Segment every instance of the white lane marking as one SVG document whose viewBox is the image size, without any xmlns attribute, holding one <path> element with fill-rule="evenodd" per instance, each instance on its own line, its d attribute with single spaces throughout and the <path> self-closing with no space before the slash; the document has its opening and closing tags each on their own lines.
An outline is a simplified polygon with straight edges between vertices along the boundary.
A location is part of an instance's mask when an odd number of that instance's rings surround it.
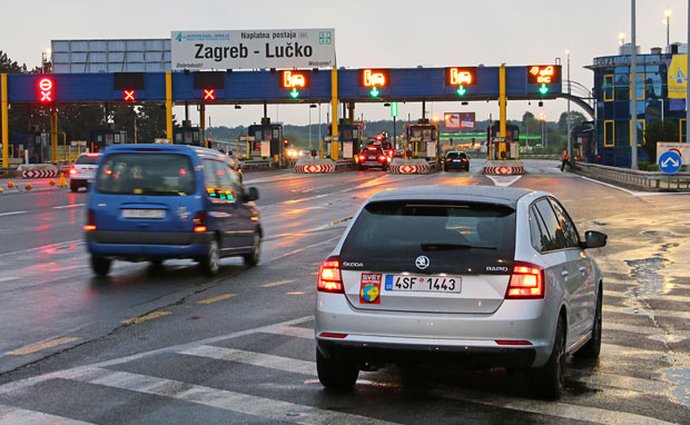
<svg viewBox="0 0 690 425">
<path fill-rule="evenodd" d="M 485 176 L 491 180 L 495 186 L 504 187 L 508 187 L 520 179 L 523 175 L 515 176 L 495 176 L 487 175 Z"/>
<path fill-rule="evenodd" d="M 292 326 L 284 326 L 282 327 L 276 327 L 262 331 L 264 333 L 272 333 L 278 335 L 288 335 L 294 337 L 306 339 L 315 339 L 314 329 Z"/>
<path fill-rule="evenodd" d="M 5 277 L 0 277 L 0 282 L 4 282 L 14 280 L 20 279 L 20 277 L 12 276 L 9 276 Z"/>
<path fill-rule="evenodd" d="M 579 176 L 580 178 L 608 187 L 622 191 L 636 197 L 659 196 L 669 196 L 673 195 L 688 196 L 688 192 L 651 192 L 635 191 L 631 190 L 608 183 L 587 177 L 583 176 Z"/>
<path fill-rule="evenodd" d="M 265 284 L 259 286 L 265 288 L 270 288 L 287 284 L 294 282 L 294 279 L 291 279 L 287 280 L 282 280 Z"/>
<path fill-rule="evenodd" d="M 434 391 L 436 395 L 450 399 L 521 411 L 581 421 L 611 425 L 625 424 L 630 425 L 671 425 L 672 423 L 636 414 L 580 405 L 572 405 L 561 402 L 557 402 L 533 400 L 522 400 L 515 398 L 503 397 L 492 394 L 490 399 L 473 395 L 470 391 L 446 390 Z"/>
<path fill-rule="evenodd" d="M 669 317 L 686 319 L 690 319 L 690 312 L 682 311 L 677 311 L 656 309 L 650 310 L 645 308 L 631 307 L 604 306 L 603 309 L 606 312 L 638 316 L 642 317 L 646 316 L 651 317 Z"/>
<path fill-rule="evenodd" d="M 201 386 L 179 381 L 126 372 L 113 371 L 97 368 L 84 368 L 81 372 L 68 378 L 76 381 L 169 398 L 182 401 L 264 418 L 272 422 L 294 422 L 306 424 L 345 423 L 391 424 L 394 423 L 363 416 L 322 409 L 283 401 Z"/>
<path fill-rule="evenodd" d="M 12 211 L 14 212 L 10 212 L 0 213 L 0 217 L 6 216 L 10 216 L 24 214 L 28 212 L 29 211 Z"/>
<path fill-rule="evenodd" d="M 72 204 L 60 206 L 54 206 L 53 209 L 59 209 L 74 208 L 83 206 L 87 205 L 84 203 L 79 203 L 75 204 Z"/>
<path fill-rule="evenodd" d="M 293 359 L 289 359 L 284 357 L 254 352 L 214 346 L 202 345 L 178 352 L 178 354 L 193 356 L 236 362 L 254 366 L 275 369 L 285 371 L 285 365 L 289 362 L 289 371 L 312 376 L 316 374 L 316 366 L 314 362 Z"/>
<path fill-rule="evenodd" d="M 301 248 L 297 249 L 267 260 L 259 262 L 262 265 L 277 261 L 284 258 L 288 257 L 309 249 L 312 248 L 331 243 L 336 240 L 340 239 L 341 235 L 336 236 L 314 244 L 305 246 Z"/>
<path fill-rule="evenodd" d="M 640 293 L 636 295 L 627 293 L 625 292 L 609 290 L 608 289 L 604 291 L 604 296 L 607 296 L 616 298 L 635 299 L 639 299 L 661 301 L 670 301 L 679 302 L 690 303 L 690 296 L 682 296 L 659 294 L 650 294 Z"/>
<path fill-rule="evenodd" d="M 40 412 L 17 408 L 4 405 L 0 405 L 0 425 L 94 425 L 91 423 L 72 419 Z"/>
</svg>

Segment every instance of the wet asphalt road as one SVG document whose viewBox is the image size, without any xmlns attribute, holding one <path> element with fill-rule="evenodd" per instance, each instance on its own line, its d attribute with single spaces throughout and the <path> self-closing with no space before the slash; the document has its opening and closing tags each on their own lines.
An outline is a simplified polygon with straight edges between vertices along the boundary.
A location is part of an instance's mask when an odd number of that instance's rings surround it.
<svg viewBox="0 0 690 425">
<path fill-rule="evenodd" d="M 638 193 L 604 185 L 558 170 L 556 161 L 529 161 L 526 176 L 490 178 L 481 175 L 476 161 L 470 173 L 443 173 L 426 176 L 397 176 L 376 172 L 353 172 L 308 177 L 287 172 L 248 173 L 247 183 L 258 187 L 262 197 L 258 202 L 266 235 L 260 266 L 249 270 L 236 259 L 225 259 L 220 278 L 205 280 L 191 261 L 169 261 L 159 270 L 144 264 L 117 263 L 109 279 L 93 279 L 81 237 L 86 193 L 75 194 L 39 183 L 33 191 L 5 191 L 0 201 L 0 424 L 47 423 L 149 424 L 304 423 L 633 423 L 637 424 L 690 423 L 690 266 L 690 195 Z M 392 368 L 360 375 L 355 393 L 338 395 L 323 390 L 315 376 L 312 318 L 316 270 L 363 199 L 379 190 L 407 185 L 426 184 L 503 185 L 551 191 L 562 200 L 582 232 L 589 228 L 609 234 L 609 246 L 593 252 L 605 274 L 604 341 L 601 360 L 595 364 L 569 363 L 566 395 L 557 404 L 530 399 L 523 376 L 508 375 L 504 370 L 478 371 L 420 369 L 413 377 Z"/>
</svg>

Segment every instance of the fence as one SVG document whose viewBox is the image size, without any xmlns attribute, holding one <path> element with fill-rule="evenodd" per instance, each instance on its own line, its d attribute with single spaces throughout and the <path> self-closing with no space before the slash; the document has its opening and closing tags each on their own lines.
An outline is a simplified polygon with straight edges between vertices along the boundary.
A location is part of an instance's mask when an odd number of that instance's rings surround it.
<svg viewBox="0 0 690 425">
<path fill-rule="evenodd" d="M 652 191 L 690 191 L 690 172 L 683 172 L 670 175 L 656 171 L 656 172 L 633 170 L 621 168 L 588 163 L 576 162 L 575 168 L 578 173 L 597 179 L 620 184 L 638 189 Z"/>
</svg>

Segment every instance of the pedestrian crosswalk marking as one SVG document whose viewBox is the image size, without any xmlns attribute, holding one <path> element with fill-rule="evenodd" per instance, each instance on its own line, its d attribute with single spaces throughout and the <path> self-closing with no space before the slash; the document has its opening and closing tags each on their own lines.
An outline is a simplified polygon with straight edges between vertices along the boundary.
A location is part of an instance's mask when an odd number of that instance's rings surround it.
<svg viewBox="0 0 690 425">
<path fill-rule="evenodd" d="M 679 311 L 656 309 L 651 309 L 632 307 L 624 307 L 604 305 L 602 310 L 605 312 L 640 316 L 642 317 L 646 316 L 651 317 L 670 317 L 675 318 L 690 319 L 690 312 L 686 311 Z"/>
<path fill-rule="evenodd" d="M 690 303 L 690 296 L 682 296 L 663 294 L 640 294 L 636 296 L 628 293 L 619 291 L 605 290 L 604 295 L 609 297 L 631 299 L 636 299 L 660 301 L 668 301 Z"/>
<path fill-rule="evenodd" d="M 327 410 L 278 400 L 239 393 L 227 390 L 206 387 L 185 382 L 133 373 L 96 368 L 81 368 L 81 373 L 75 375 L 70 378 L 75 381 L 146 394 L 165 397 L 249 415 L 257 416 L 271 421 L 290 422 L 305 424 L 330 424 L 351 423 L 381 425 L 394 423 L 358 415 Z"/>
<path fill-rule="evenodd" d="M 274 369 L 309 375 L 316 375 L 316 367 L 314 362 L 293 359 L 261 353 L 214 346 L 202 345 L 177 352 L 180 354 L 210 358 L 220 360 L 237 362 L 249 365 Z"/>
<path fill-rule="evenodd" d="M 12 407 L 0 404 L 0 425 L 93 425 L 93 423 L 81 421 L 73 419 L 35 411 Z"/>
</svg>

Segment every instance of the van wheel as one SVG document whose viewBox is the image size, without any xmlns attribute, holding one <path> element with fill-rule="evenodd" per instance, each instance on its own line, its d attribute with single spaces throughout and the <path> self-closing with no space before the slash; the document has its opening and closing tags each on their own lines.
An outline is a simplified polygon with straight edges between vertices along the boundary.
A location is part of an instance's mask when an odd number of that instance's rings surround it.
<svg viewBox="0 0 690 425">
<path fill-rule="evenodd" d="M 93 255 L 91 257 L 91 266 L 94 273 L 99 276 L 103 277 L 107 276 L 111 268 L 112 260 L 107 258 Z"/>
<path fill-rule="evenodd" d="M 530 385 L 533 392 L 537 397 L 549 400 L 558 400 L 561 396 L 564 385 L 565 376 L 566 344 L 565 320 L 560 317 L 557 327 L 552 352 L 546 364 L 542 367 L 531 371 L 531 380 Z"/>
<path fill-rule="evenodd" d="M 258 231 L 254 235 L 254 240 L 251 252 L 247 254 L 243 255 L 244 263 L 248 266 L 256 266 L 259 262 L 261 243 L 261 237 Z"/>
<path fill-rule="evenodd" d="M 355 366 L 347 362 L 333 358 L 326 358 L 317 347 L 316 354 L 317 372 L 320 383 L 327 389 L 344 390 L 349 390 L 354 386 L 360 370 Z"/>
<path fill-rule="evenodd" d="M 214 239 L 215 240 L 210 241 L 207 247 L 207 254 L 199 260 L 199 264 L 202 271 L 205 275 L 210 277 L 215 275 L 218 273 L 220 266 L 220 254 L 218 246 L 218 242 Z"/>
<path fill-rule="evenodd" d="M 582 347 L 578 351 L 574 353 L 574 357 L 581 359 L 596 359 L 599 357 L 601 348 L 602 328 L 602 288 L 600 286 L 597 301 L 594 321 L 590 340 Z"/>
</svg>

